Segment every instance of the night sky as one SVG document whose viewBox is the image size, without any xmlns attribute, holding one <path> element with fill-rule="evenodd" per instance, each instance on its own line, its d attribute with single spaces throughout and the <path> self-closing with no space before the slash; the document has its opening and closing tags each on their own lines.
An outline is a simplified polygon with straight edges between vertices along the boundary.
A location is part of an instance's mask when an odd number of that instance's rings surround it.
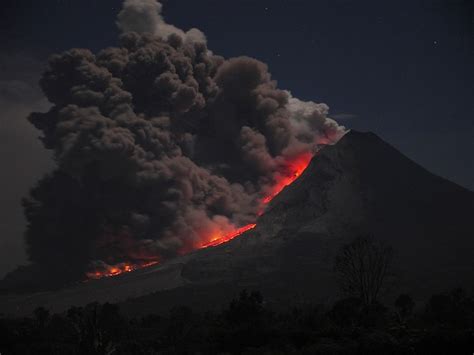
<svg viewBox="0 0 474 355">
<path fill-rule="evenodd" d="M 349 128 L 373 131 L 427 169 L 470 189 L 474 189 L 474 166 L 472 156 L 474 149 L 474 0 L 353 1 L 347 0 L 240 0 L 236 1 L 208 0 L 195 1 L 169 0 L 164 3 L 164 16 L 167 22 L 184 29 L 197 27 L 206 34 L 209 48 L 215 53 L 228 57 L 247 55 L 267 63 L 280 88 L 288 89 L 298 98 L 329 104 L 332 118 Z M 0 265 L 0 276 L 23 258 L 21 235 L 24 228 L 20 200 L 37 179 L 52 167 L 51 159 L 36 140 L 37 133 L 24 118 L 30 110 L 46 110 L 48 106 L 36 84 L 49 54 L 75 47 L 85 47 L 94 51 L 116 44 L 118 32 L 114 21 L 121 7 L 121 0 L 7 0 L 2 2 L 0 25 L 2 49 L 0 56 L 0 137 L 1 145 L 0 154 L 4 167 L 0 179 L 2 185 L 1 220 L 1 250 L 7 252 Z"/>
</svg>

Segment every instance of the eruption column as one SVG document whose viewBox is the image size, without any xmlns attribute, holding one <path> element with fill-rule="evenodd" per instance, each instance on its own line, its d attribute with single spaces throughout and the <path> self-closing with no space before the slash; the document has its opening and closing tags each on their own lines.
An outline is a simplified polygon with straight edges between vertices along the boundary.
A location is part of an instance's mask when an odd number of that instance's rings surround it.
<svg viewBox="0 0 474 355">
<path fill-rule="evenodd" d="M 40 132 L 44 147 L 52 152 L 57 163 L 55 170 L 40 180 L 23 202 L 28 225 L 25 235 L 30 261 L 44 271 L 45 277 L 73 281 L 86 273 L 90 279 L 117 275 L 145 266 L 150 262 L 160 262 L 205 247 L 221 244 L 252 228 L 270 200 L 301 175 L 319 145 L 335 143 L 346 131 L 328 116 L 329 107 L 322 103 L 300 100 L 278 87 L 266 64 L 249 57 L 223 58 L 207 48 L 206 37 L 198 29 L 182 30 L 166 22 L 161 13 L 163 5 L 155 0 L 125 0 L 117 22 L 122 32 L 116 47 L 108 47 L 96 53 L 86 49 L 74 49 L 52 56 L 39 84 L 52 105 L 48 112 L 33 112 L 28 119 Z"/>
</svg>

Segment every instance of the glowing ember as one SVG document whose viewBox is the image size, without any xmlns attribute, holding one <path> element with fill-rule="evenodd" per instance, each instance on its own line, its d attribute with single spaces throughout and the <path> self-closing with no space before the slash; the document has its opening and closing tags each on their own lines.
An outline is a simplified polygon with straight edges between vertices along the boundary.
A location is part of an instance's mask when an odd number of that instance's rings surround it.
<svg viewBox="0 0 474 355">
<path fill-rule="evenodd" d="M 262 199 L 262 204 L 266 205 L 287 186 L 293 183 L 304 171 L 308 166 L 313 156 L 311 153 L 306 153 L 299 156 L 294 160 L 286 164 L 282 172 L 277 177 L 276 184 L 271 189 L 270 193 Z M 211 237 L 210 241 L 200 246 L 200 248 L 204 248 L 219 245 L 229 241 L 249 230 L 255 228 L 257 224 L 249 224 L 229 233 L 222 235 L 222 232 L 218 232 L 217 235 Z M 263 209 L 256 215 L 260 217 L 263 213 Z"/>
<path fill-rule="evenodd" d="M 201 248 L 203 248 L 220 245 L 231 240 L 247 231 L 252 229 L 256 227 L 256 224 L 250 224 L 248 225 L 247 225 L 237 229 L 237 230 L 222 236 L 220 235 L 211 238 L 211 241 L 201 246 Z"/>
<path fill-rule="evenodd" d="M 276 183 L 271 189 L 270 193 L 262 199 L 263 204 L 267 204 L 287 186 L 293 183 L 305 170 L 308 166 L 313 156 L 311 153 L 306 153 L 301 155 L 287 165 L 284 170 L 281 174 L 277 179 Z"/>
<path fill-rule="evenodd" d="M 120 263 L 113 265 L 104 265 L 104 267 L 99 270 L 99 269 L 86 273 L 87 279 L 99 279 L 105 277 L 110 277 L 133 271 L 142 268 L 147 267 L 158 264 L 157 260 L 141 264 Z"/>
<path fill-rule="evenodd" d="M 313 156 L 310 152 L 301 155 L 289 162 L 285 163 L 280 172 L 275 178 L 275 183 L 261 200 L 262 208 L 257 217 L 263 214 L 264 207 L 287 186 L 293 183 L 305 170 L 308 166 Z M 133 271 L 142 268 L 158 264 L 157 260 L 140 264 L 126 263 L 122 263 L 114 265 L 106 265 L 99 270 L 87 273 L 88 279 L 99 279 L 105 277 L 110 277 Z M 195 249 L 199 249 L 217 246 L 227 242 L 256 227 L 255 222 L 241 227 L 232 231 L 227 231 L 217 230 L 207 237 L 203 239 L 208 241 L 200 245 L 194 246 Z"/>
</svg>

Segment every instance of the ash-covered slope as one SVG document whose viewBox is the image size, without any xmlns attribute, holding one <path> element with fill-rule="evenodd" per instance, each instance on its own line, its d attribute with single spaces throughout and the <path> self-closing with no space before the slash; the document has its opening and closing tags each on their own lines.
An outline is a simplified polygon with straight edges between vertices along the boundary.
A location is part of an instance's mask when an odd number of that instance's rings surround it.
<svg viewBox="0 0 474 355">
<path fill-rule="evenodd" d="M 457 286 L 472 287 L 474 278 L 474 229 L 471 221 L 474 211 L 474 193 L 455 184 L 430 173 L 403 155 L 374 134 L 351 131 L 334 146 L 328 146 L 314 159 L 302 176 L 273 200 L 266 213 L 259 219 L 257 227 L 246 235 L 223 246 L 217 250 L 210 250 L 193 259 L 185 266 L 183 274 L 187 279 L 195 281 L 233 278 L 235 282 L 267 289 L 271 292 L 317 297 L 332 296 L 335 291 L 333 268 L 334 255 L 342 244 L 361 234 L 371 234 L 393 247 L 395 254 L 395 270 L 398 277 L 398 290 L 403 289 L 414 294 L 422 295 Z"/>
<path fill-rule="evenodd" d="M 217 305 L 242 288 L 262 290 L 266 297 L 285 302 L 301 300 L 321 301 L 336 296 L 337 290 L 333 269 L 334 256 L 341 245 L 361 234 L 369 233 L 391 245 L 395 252 L 395 266 L 398 277 L 396 292 L 408 292 L 416 296 L 423 296 L 455 286 L 471 287 L 474 279 L 474 233 L 471 219 L 474 211 L 474 193 L 428 172 L 373 134 L 350 131 L 336 145 L 325 147 L 313 160 L 301 177 L 285 189 L 271 202 L 265 214 L 260 217 L 256 228 L 225 244 L 201 250 L 167 264 L 113 278 L 93 281 L 64 290 L 25 297 L 12 297 L 2 300 L 0 311 L 26 312 L 41 304 L 57 310 L 96 300 L 118 302 L 133 298 L 125 303 L 125 309 L 140 313 L 163 310 L 177 304 L 207 307 Z"/>
</svg>

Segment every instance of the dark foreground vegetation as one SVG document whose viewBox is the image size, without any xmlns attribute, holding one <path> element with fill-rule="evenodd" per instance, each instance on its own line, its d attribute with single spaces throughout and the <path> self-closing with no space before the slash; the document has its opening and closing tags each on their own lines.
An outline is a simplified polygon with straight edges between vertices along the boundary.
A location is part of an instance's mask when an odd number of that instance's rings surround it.
<svg viewBox="0 0 474 355">
<path fill-rule="evenodd" d="M 117 305 L 109 304 L 91 304 L 85 307 L 73 307 L 63 314 L 50 315 L 46 309 L 38 308 L 30 318 L 14 319 L 3 317 L 0 321 L 0 351 L 2 355 L 13 354 L 209 354 L 471 354 L 474 350 L 474 298 L 460 288 L 447 293 L 432 296 L 426 304 L 417 308 L 409 295 L 401 295 L 393 305 L 387 306 L 376 302 L 367 307 L 357 298 L 342 299 L 329 307 L 314 305 L 276 311 L 269 308 L 259 292 L 243 292 L 219 313 L 197 313 L 188 308 L 176 308 L 164 315 L 151 315 L 138 319 L 128 319 L 122 316 Z"/>
</svg>

